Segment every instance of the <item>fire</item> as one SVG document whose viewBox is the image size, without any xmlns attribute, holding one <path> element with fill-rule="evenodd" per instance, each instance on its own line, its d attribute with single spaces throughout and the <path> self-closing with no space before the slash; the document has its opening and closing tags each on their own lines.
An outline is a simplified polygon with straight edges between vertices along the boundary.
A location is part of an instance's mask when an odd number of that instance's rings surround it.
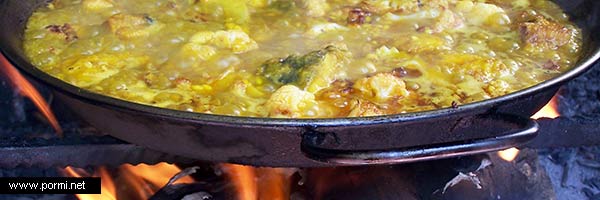
<svg viewBox="0 0 600 200">
<path fill-rule="evenodd" d="M 546 105 L 539 111 L 531 117 L 532 119 L 549 118 L 556 118 L 560 116 L 560 114 L 558 111 L 558 101 L 557 96 L 554 96 L 548 104 Z M 500 151 L 498 152 L 498 156 L 504 160 L 508 161 L 512 161 L 517 157 L 519 153 L 519 149 L 515 148 L 511 148 L 506 150 Z"/>
<path fill-rule="evenodd" d="M 236 190 L 237 199 L 242 200 L 285 200 L 289 199 L 290 193 L 290 175 L 294 171 L 293 169 L 275 168 L 257 168 L 246 166 L 230 164 L 224 164 L 220 166 L 229 178 Z"/>
<path fill-rule="evenodd" d="M 223 170 L 227 175 L 236 189 L 237 196 L 239 200 L 256 200 L 258 196 L 257 195 L 257 185 L 255 177 L 256 177 L 256 173 L 252 167 L 239 165 L 229 164 L 224 164 L 221 166 Z"/>
<path fill-rule="evenodd" d="M 560 114 L 558 111 L 558 101 L 557 96 L 554 96 L 549 103 L 545 106 L 539 111 L 531 117 L 532 119 L 547 118 L 556 118 L 560 116 Z"/>
<path fill-rule="evenodd" d="M 165 163 L 160 163 L 156 165 L 152 165 L 140 164 L 136 166 L 128 165 L 121 166 L 122 168 L 127 170 L 138 177 L 140 177 L 156 186 L 161 187 L 165 185 L 169 180 L 172 177 L 176 174 L 181 171 L 177 166 Z M 187 176 L 189 177 L 184 177 L 176 181 L 175 183 L 192 183 L 195 181 L 191 177 Z"/>
<path fill-rule="evenodd" d="M 498 152 L 498 156 L 504 160 L 510 162 L 514 160 L 518 155 L 520 151 L 519 149 L 515 148 L 511 148 L 506 150 L 500 151 Z"/>
<path fill-rule="evenodd" d="M 156 165 L 151 165 L 141 164 L 136 166 L 128 165 L 123 165 L 116 169 L 116 173 L 112 174 L 104 167 L 99 167 L 93 175 L 95 177 L 101 177 L 101 194 L 77 194 L 77 197 L 81 200 L 113 200 L 118 198 L 123 199 L 148 199 L 161 188 L 166 185 L 171 178 L 181 171 L 177 166 L 165 163 L 160 163 Z M 84 170 L 72 167 L 68 167 L 64 169 L 65 176 L 77 177 L 88 176 Z M 192 183 L 194 180 L 190 177 L 183 177 L 174 183 Z M 116 185 L 120 186 L 117 189 Z"/>
<path fill-rule="evenodd" d="M 115 185 L 112 179 L 110 178 L 105 178 L 104 181 L 100 181 L 102 182 L 101 189 L 101 195 L 106 195 L 106 198 L 104 199 L 116 199 L 115 196 L 116 192 Z M 99 177 L 110 177 L 109 173 L 106 169 L 105 167 L 100 167 L 98 170 Z"/>
<path fill-rule="evenodd" d="M 76 196 L 81 200 L 116 200 L 116 191 L 114 183 L 110 177 L 105 167 L 101 167 L 97 170 L 97 174 L 94 174 L 94 177 L 101 177 L 102 181 L 101 182 L 101 194 L 77 194 Z M 71 167 L 67 167 L 63 170 L 67 176 L 76 177 L 82 177 L 81 172 L 76 172 L 81 170 L 77 170 Z"/>
<path fill-rule="evenodd" d="M 150 185 L 145 182 L 144 178 L 136 175 L 133 169 L 130 168 L 125 165 L 119 168 L 119 181 L 123 182 L 122 186 L 125 186 L 119 188 L 123 194 L 127 195 L 126 199 L 148 199 L 159 189 L 153 189 Z M 129 189 L 129 190 L 133 192 L 125 192 Z M 148 175 L 151 176 L 151 174 Z"/>
<path fill-rule="evenodd" d="M 55 116 L 52 112 L 48 104 L 41 95 L 31 83 L 22 76 L 14 66 L 12 66 L 4 56 L 5 55 L 0 54 L 0 71 L 4 74 L 6 74 L 6 76 L 14 86 L 19 90 L 20 94 L 30 99 L 34 104 L 40 111 L 54 129 L 59 136 L 62 136 L 62 130 Z"/>
<path fill-rule="evenodd" d="M 259 168 L 256 169 L 258 176 L 259 181 L 258 188 L 259 199 L 268 200 L 284 200 L 289 199 L 290 193 L 289 189 L 290 181 L 290 177 L 287 175 L 291 169 L 273 168 Z"/>
</svg>

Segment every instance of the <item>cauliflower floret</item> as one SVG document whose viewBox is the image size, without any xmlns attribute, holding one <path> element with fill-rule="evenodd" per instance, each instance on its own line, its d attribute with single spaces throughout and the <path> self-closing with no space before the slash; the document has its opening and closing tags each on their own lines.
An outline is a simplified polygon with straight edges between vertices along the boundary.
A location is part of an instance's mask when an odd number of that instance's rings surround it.
<svg viewBox="0 0 600 200">
<path fill-rule="evenodd" d="M 236 96 L 232 100 L 236 101 L 241 104 L 249 110 L 258 111 L 259 113 L 262 109 L 258 109 L 259 105 L 264 104 L 265 102 L 264 98 L 260 98 L 266 95 L 260 91 L 257 87 L 245 80 L 239 80 L 234 83 L 232 93 Z"/>
<path fill-rule="evenodd" d="M 450 30 L 458 28 L 464 25 L 464 23 L 462 19 L 453 12 L 449 10 L 444 10 L 441 14 L 436 20 L 434 26 L 433 24 L 432 31 L 435 33 L 450 29 Z"/>
<path fill-rule="evenodd" d="M 463 0 L 464 1 L 459 1 L 456 5 L 456 9 L 458 13 L 462 15 L 467 22 L 474 25 L 479 25 L 485 23 L 491 17 L 495 15 L 506 15 L 506 12 L 501 8 L 493 4 L 475 2 Z"/>
<path fill-rule="evenodd" d="M 324 16 L 329 9 L 329 6 L 326 0 L 297 0 L 297 1 L 301 8 L 307 9 L 306 10 L 306 15 L 312 17 L 320 17 Z"/>
<path fill-rule="evenodd" d="M 442 50 L 450 50 L 452 45 L 450 41 L 440 36 L 428 34 L 417 34 L 415 35 L 408 35 L 399 37 L 395 43 L 397 47 L 398 46 L 406 49 L 410 53 L 415 53 L 428 52 Z"/>
<path fill-rule="evenodd" d="M 385 102 L 393 98 L 403 97 L 408 96 L 409 92 L 406 88 L 405 82 L 399 78 L 395 76 L 390 73 L 379 73 L 374 76 L 363 78 L 359 80 L 354 84 L 353 88 L 358 91 L 363 95 L 368 98 L 372 99 L 378 102 Z"/>
<path fill-rule="evenodd" d="M 441 61 L 441 66 L 452 73 L 461 74 L 471 75 L 478 81 L 486 83 L 495 79 L 508 77 L 514 75 L 514 74 L 518 68 L 512 68 L 502 62 L 502 61 L 492 58 L 469 54 L 462 54 L 454 53 L 452 54 L 447 54 L 442 56 Z"/>
<path fill-rule="evenodd" d="M 90 86 L 90 89 L 112 96 L 125 99 L 132 100 L 136 102 L 151 105 L 162 107 L 170 107 L 190 103 L 194 95 L 191 85 L 186 79 L 181 77 L 172 81 L 167 79 L 169 86 L 157 88 L 155 84 L 167 84 L 165 83 L 148 82 L 148 79 L 138 79 L 143 73 L 135 69 L 122 69 L 120 72 L 110 77 L 103 80 L 97 84 Z"/>
<path fill-rule="evenodd" d="M 402 55 L 400 51 L 395 47 L 391 47 L 391 48 L 385 45 L 377 49 L 376 49 L 374 53 L 371 53 L 367 55 L 368 58 L 373 60 L 375 61 L 382 60 L 395 57 L 400 56 Z"/>
<path fill-rule="evenodd" d="M 385 115 L 386 113 L 376 105 L 370 102 L 366 101 L 357 100 L 349 114 L 348 117 L 359 117 L 376 116 Z"/>
<path fill-rule="evenodd" d="M 371 72 L 367 74 L 373 74 L 378 71 L 384 71 L 389 68 L 395 66 L 402 66 L 411 65 L 407 63 L 414 57 L 410 55 L 405 51 L 401 51 L 394 47 L 390 47 L 383 45 L 375 50 L 375 51 L 366 55 L 366 57 L 370 62 L 365 63 L 364 67 L 360 69 L 366 76 L 366 72 Z M 369 68 L 373 66 L 373 69 Z"/>
<path fill-rule="evenodd" d="M 237 80 L 224 92 L 218 93 L 215 97 L 221 101 L 221 105 L 213 107 L 213 111 L 216 113 L 228 113 L 240 116 L 267 116 L 267 111 L 263 108 L 263 104 L 265 104 L 266 98 L 263 97 L 264 94 L 252 84 L 245 80 Z"/>
<path fill-rule="evenodd" d="M 69 66 L 62 68 L 61 72 L 58 76 L 75 85 L 81 87 L 87 87 L 98 83 L 118 73 L 120 69 L 139 66 L 147 62 L 149 58 L 145 56 L 136 56 L 124 53 L 125 54 L 99 54 L 68 59 L 62 62 L 60 66 Z"/>
<path fill-rule="evenodd" d="M 114 7 L 113 1 L 111 0 L 83 0 L 82 3 L 83 8 L 88 11 L 98 11 Z"/>
<path fill-rule="evenodd" d="M 149 36 L 160 31 L 164 26 L 164 24 L 158 22 L 153 19 L 147 15 L 137 15 L 121 14 L 117 14 L 112 16 L 108 19 L 106 23 L 111 31 L 122 39 L 131 39 L 144 38 Z"/>
<path fill-rule="evenodd" d="M 483 87 L 487 84 L 477 80 L 472 76 L 467 75 L 462 78 L 461 82 L 455 84 L 457 88 L 456 89 L 456 93 L 467 98 L 479 96 L 481 96 L 481 94 L 485 94 L 485 92 L 482 87 Z"/>
<path fill-rule="evenodd" d="M 483 89 L 491 96 L 501 96 L 507 94 L 511 86 L 507 81 L 501 80 L 494 80 L 487 84 Z"/>
<path fill-rule="evenodd" d="M 315 97 L 312 93 L 304 91 L 297 87 L 292 85 L 285 85 L 275 91 L 265 104 L 267 109 L 269 113 L 269 117 L 288 118 L 296 118 L 304 116 L 304 112 L 314 106 L 318 104 L 315 99 Z"/>
<path fill-rule="evenodd" d="M 243 31 L 239 30 L 229 30 L 227 31 L 221 31 L 211 32 L 207 31 L 196 33 L 190 40 L 190 42 L 195 43 L 201 44 L 214 45 L 220 48 L 224 48 L 229 49 L 238 54 L 254 50 L 258 48 L 258 44 Z"/>
<path fill-rule="evenodd" d="M 189 58 L 198 59 L 203 61 L 207 60 L 216 54 L 217 52 L 216 48 L 212 46 L 195 43 L 187 43 L 182 47 L 181 52 L 180 51 L 182 57 L 183 56 Z"/>
<path fill-rule="evenodd" d="M 213 19 L 219 21 L 227 20 L 239 25 L 244 25 L 248 23 L 250 19 L 250 10 L 247 4 L 256 5 L 262 4 L 258 1 L 231 0 L 196 0 L 190 3 L 198 4 L 199 6 L 198 10 L 202 13 L 206 13 L 212 15 Z"/>
</svg>

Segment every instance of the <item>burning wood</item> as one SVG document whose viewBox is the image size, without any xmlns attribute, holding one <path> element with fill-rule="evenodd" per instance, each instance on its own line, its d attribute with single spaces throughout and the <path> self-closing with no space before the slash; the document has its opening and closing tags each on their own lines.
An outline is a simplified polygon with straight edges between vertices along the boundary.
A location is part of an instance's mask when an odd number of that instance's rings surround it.
<svg viewBox="0 0 600 200">
<path fill-rule="evenodd" d="M 140 177 L 147 181 L 156 186 L 161 187 L 167 184 L 173 176 L 181 171 L 177 166 L 165 163 L 160 163 L 156 165 L 150 165 L 142 164 L 135 166 L 129 165 L 125 165 L 121 167 L 128 170 L 133 174 L 138 177 Z M 190 177 L 182 177 L 178 179 L 173 183 L 191 183 L 195 181 Z"/>
</svg>

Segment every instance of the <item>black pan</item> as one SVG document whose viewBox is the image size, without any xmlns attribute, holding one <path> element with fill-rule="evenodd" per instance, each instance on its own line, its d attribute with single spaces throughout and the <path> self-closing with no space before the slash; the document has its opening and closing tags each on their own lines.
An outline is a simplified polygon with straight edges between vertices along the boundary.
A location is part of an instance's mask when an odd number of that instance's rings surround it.
<svg viewBox="0 0 600 200">
<path fill-rule="evenodd" d="M 446 109 L 423 112 L 376 117 L 329 119 L 273 119 L 219 116 L 164 109 L 137 104 L 93 93 L 68 84 L 50 76 L 31 65 L 24 55 L 21 42 L 27 18 L 37 8 L 45 4 L 48 0 L 0 0 L 0 47 L 3 54 L 30 79 L 52 89 L 57 98 L 69 106 L 85 120 L 99 129 L 123 140 L 157 150 L 201 160 L 267 166 L 306 167 L 341 165 L 353 165 L 409 162 L 472 154 L 503 149 L 526 142 L 536 136 L 537 124 L 528 118 L 548 102 L 562 84 L 584 72 L 599 56 L 600 37 L 599 33 L 600 2 L 593 0 L 563 0 L 557 1 L 584 30 L 584 57 L 573 69 L 553 79 L 506 96 Z"/>
</svg>

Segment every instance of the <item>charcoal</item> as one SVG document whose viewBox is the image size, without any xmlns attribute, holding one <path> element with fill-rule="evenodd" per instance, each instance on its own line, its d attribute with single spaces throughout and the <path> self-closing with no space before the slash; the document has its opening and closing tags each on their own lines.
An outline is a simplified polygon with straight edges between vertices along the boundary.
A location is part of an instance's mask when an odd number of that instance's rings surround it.
<svg viewBox="0 0 600 200">
<path fill-rule="evenodd" d="M 209 194 L 205 192 L 195 192 L 197 193 L 190 194 L 183 197 L 182 200 L 209 200 L 213 199 L 212 195 Z"/>
<path fill-rule="evenodd" d="M 205 183 L 194 183 L 192 184 L 176 184 L 167 186 L 163 188 L 153 195 L 149 200 L 178 200 L 183 198 L 189 195 L 195 194 L 204 190 L 209 186 Z M 206 192 L 202 192 L 203 196 L 204 197 L 210 196 L 211 197 L 206 199 L 212 199 L 212 195 Z M 199 199 L 203 200 L 204 198 Z"/>
<path fill-rule="evenodd" d="M 583 188 L 582 191 L 585 195 L 586 196 L 587 196 L 589 200 L 600 200 L 600 193 L 596 193 L 590 189 L 588 188 Z"/>
<path fill-rule="evenodd" d="M 599 189 L 600 191 L 600 177 L 593 177 L 595 178 L 591 178 L 584 180 L 584 182 L 583 183 L 588 186 L 595 189 Z"/>
<path fill-rule="evenodd" d="M 588 147 L 560 148 L 547 149 L 540 151 L 541 162 L 551 176 L 558 199 L 600 199 L 600 191 L 598 187 L 598 178 L 600 175 L 600 164 L 598 161 L 600 158 L 600 147 L 596 146 Z M 584 138 L 597 138 L 600 133 L 599 128 L 591 128 L 600 124 L 600 62 L 596 62 L 590 70 L 580 77 L 570 82 L 559 91 L 559 101 L 558 108 L 563 118 L 567 118 L 571 120 L 575 123 L 580 123 L 584 126 L 591 126 L 582 130 L 587 131 L 589 136 Z M 564 131 L 570 129 L 574 126 L 565 126 L 556 128 Z M 587 145 L 594 144 L 592 142 Z"/>
<path fill-rule="evenodd" d="M 579 115 L 590 115 L 596 117 L 596 119 L 600 118 L 600 96 L 600 62 L 596 62 L 592 68 L 586 73 L 580 77 L 570 82 L 560 90 L 560 95 L 564 97 L 560 99 L 559 110 L 562 115 L 569 117 L 573 117 Z"/>
<path fill-rule="evenodd" d="M 201 181 L 197 181 L 193 183 L 179 184 L 174 184 L 174 182 L 185 176 L 190 176 L 195 174 L 204 175 L 207 168 L 205 164 L 203 167 L 195 166 L 186 168 L 172 177 L 166 185 L 156 192 L 153 196 L 148 199 L 153 200 L 169 200 L 192 199 L 204 200 L 217 199 L 224 199 L 222 193 L 228 189 L 231 190 L 231 185 L 226 183 L 227 182 L 220 177 L 216 177 L 212 174 L 204 177 L 198 177 Z"/>
<path fill-rule="evenodd" d="M 7 170 L 0 170 L 0 177 L 62 177 L 62 174 L 56 169 L 58 168 L 17 168 L 19 169 Z"/>
<path fill-rule="evenodd" d="M 555 151 L 552 151 L 549 155 L 550 160 L 556 164 L 564 165 L 565 164 L 571 160 L 574 154 L 572 153 L 577 150 L 576 149 L 572 149 L 571 148 L 567 149 Z"/>
<path fill-rule="evenodd" d="M 594 146 L 592 147 L 582 147 L 580 148 L 582 153 L 586 156 L 585 159 L 599 161 L 600 159 L 600 146 Z"/>
</svg>

